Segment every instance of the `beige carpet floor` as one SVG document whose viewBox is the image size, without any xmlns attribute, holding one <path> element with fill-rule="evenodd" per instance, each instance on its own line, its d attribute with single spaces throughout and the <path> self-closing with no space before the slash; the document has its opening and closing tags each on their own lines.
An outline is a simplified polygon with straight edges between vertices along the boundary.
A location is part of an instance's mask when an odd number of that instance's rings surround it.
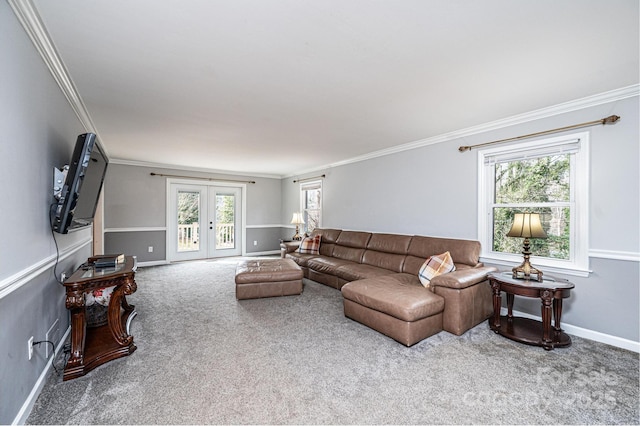
<svg viewBox="0 0 640 426">
<path fill-rule="evenodd" d="M 408 348 L 377 332 L 344 317 L 340 291 L 306 280 L 302 296 L 236 301 L 234 293 L 234 274 L 237 258 L 183 263 L 139 269 L 136 275 L 139 290 L 128 298 L 139 313 L 130 327 L 138 349 L 131 356 L 107 363 L 81 378 L 66 382 L 52 372 L 28 419 L 28 424 L 639 424 L 639 354 L 573 336 L 572 347 L 548 351 L 516 343 L 492 333 L 485 322 L 459 337 L 443 332 Z M 60 355 L 56 362 L 61 370 L 64 360 Z"/>
</svg>

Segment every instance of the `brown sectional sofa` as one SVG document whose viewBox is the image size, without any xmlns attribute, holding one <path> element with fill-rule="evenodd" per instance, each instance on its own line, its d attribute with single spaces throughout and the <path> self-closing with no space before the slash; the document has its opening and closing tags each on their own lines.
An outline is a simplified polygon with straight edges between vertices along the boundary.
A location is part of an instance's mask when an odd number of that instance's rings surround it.
<svg viewBox="0 0 640 426">
<path fill-rule="evenodd" d="M 317 255 L 299 253 L 295 244 L 282 244 L 282 256 L 294 260 L 301 268 L 306 278 L 341 290 L 344 297 L 344 310 L 346 316 L 364 324 L 408 346 L 443 330 L 460 335 L 489 317 L 493 311 L 491 290 L 486 276 L 497 269 L 479 263 L 480 245 L 478 241 L 326 229 L 316 229 L 311 236 L 321 234 L 321 244 Z M 424 288 L 418 279 L 418 271 L 428 257 L 449 251 L 456 266 L 455 271 L 433 278 L 429 289 Z"/>
</svg>

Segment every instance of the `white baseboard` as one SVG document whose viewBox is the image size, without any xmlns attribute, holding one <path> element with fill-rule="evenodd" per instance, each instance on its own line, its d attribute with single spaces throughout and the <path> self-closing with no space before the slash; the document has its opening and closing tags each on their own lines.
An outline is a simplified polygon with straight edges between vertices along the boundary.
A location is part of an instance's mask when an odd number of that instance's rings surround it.
<svg viewBox="0 0 640 426">
<path fill-rule="evenodd" d="M 32 409 L 46 382 L 46 379 L 55 359 L 59 353 L 60 349 L 63 347 L 72 328 L 69 326 L 60 340 L 54 352 L 48 361 L 26 400 L 23 404 L 20 410 L 13 421 L 11 425 L 21 425 L 25 424 Z"/>
<path fill-rule="evenodd" d="M 258 256 L 275 255 L 277 254 L 278 255 L 280 254 L 280 250 L 272 250 L 272 251 L 252 252 L 248 252 L 243 254 L 243 256 L 250 257 Z"/>
<path fill-rule="evenodd" d="M 622 338 L 591 330 L 565 323 L 561 323 L 562 330 L 569 334 L 591 340 L 639 353 L 640 353 L 640 342 L 636 342 L 632 340 Z M 514 310 L 513 312 L 514 316 L 517 316 L 540 321 L 542 317 Z M 501 315 L 507 315 L 507 308 L 503 307 L 501 309 Z"/>
<path fill-rule="evenodd" d="M 157 260 L 159 261 L 154 261 L 138 262 L 137 265 L 139 267 L 146 267 L 153 266 L 166 265 L 170 263 L 169 261 L 165 260 Z"/>
</svg>

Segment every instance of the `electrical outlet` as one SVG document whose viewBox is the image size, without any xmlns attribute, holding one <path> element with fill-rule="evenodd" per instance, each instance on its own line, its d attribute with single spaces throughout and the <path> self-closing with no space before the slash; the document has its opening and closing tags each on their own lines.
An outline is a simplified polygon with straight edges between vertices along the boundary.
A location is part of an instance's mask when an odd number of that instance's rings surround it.
<svg viewBox="0 0 640 426">
<path fill-rule="evenodd" d="M 152 253 L 154 248 L 152 247 L 154 246 L 149 246 L 148 248 L 148 252 L 151 253 Z"/>
<path fill-rule="evenodd" d="M 33 355 L 33 344 L 34 338 L 35 337 L 31 336 L 28 341 L 28 359 L 31 360 Z"/>
<path fill-rule="evenodd" d="M 253 241 L 253 245 L 256 246 L 257 246 L 258 242 L 257 241 Z"/>
</svg>

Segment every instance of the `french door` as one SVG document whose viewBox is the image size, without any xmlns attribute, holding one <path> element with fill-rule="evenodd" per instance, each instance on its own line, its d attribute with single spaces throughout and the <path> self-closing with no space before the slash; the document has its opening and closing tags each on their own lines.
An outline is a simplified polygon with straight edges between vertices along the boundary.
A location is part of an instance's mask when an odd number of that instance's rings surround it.
<svg viewBox="0 0 640 426">
<path fill-rule="evenodd" d="M 206 185 L 181 182 L 168 182 L 168 196 L 167 257 L 169 261 L 188 260 L 241 255 L 243 251 L 242 236 L 242 204 L 243 186 L 225 186 L 217 184 Z"/>
</svg>

